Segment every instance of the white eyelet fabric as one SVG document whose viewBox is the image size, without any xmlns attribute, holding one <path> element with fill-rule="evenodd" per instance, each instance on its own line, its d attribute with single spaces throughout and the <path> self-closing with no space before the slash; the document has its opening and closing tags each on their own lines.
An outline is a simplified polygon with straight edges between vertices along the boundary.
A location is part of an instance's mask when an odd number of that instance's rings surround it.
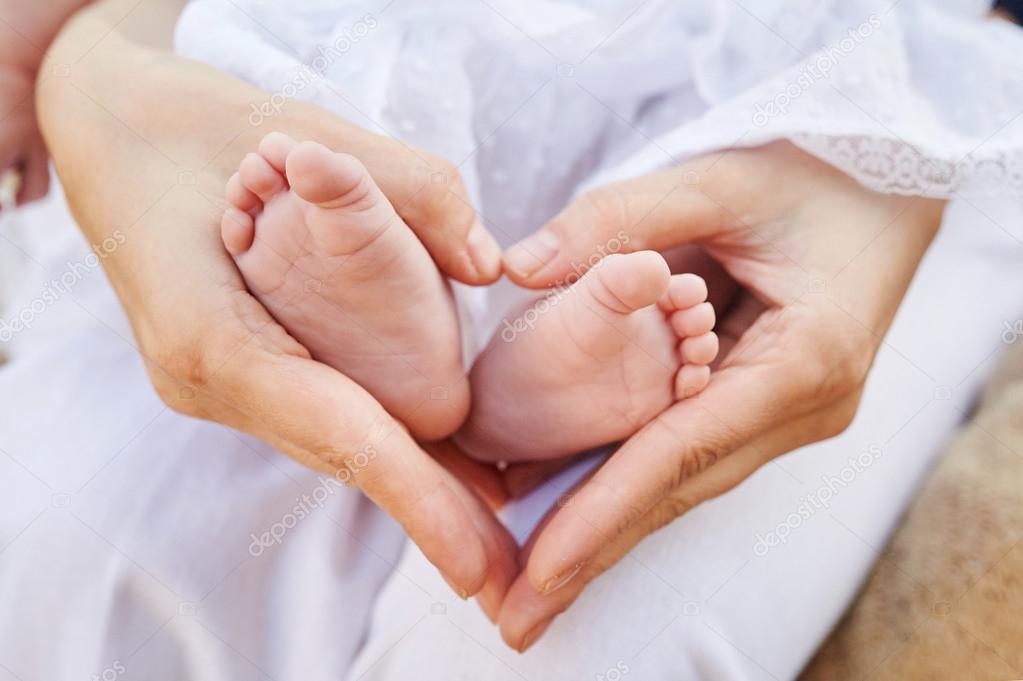
<svg viewBox="0 0 1023 681">
<path fill-rule="evenodd" d="M 178 28 L 179 51 L 223 68 L 271 92 L 261 114 L 254 109 L 252 120 L 258 123 L 280 103 L 295 97 L 320 103 L 356 123 L 441 153 L 459 165 L 484 215 L 502 230 L 548 218 L 580 185 L 633 176 L 712 150 L 789 139 L 878 191 L 931 196 L 1019 193 L 1023 182 L 1023 30 L 989 17 L 985 2 L 925 2 L 921 0 L 723 0 L 716 2 L 646 1 L 465 0 L 357 2 L 237 0 L 193 0 Z"/>
</svg>

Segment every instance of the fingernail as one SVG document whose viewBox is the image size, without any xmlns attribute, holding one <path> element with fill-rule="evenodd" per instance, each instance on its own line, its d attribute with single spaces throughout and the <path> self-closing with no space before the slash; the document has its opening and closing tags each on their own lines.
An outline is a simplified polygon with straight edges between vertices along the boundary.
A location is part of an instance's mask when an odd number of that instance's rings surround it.
<svg viewBox="0 0 1023 681">
<path fill-rule="evenodd" d="M 501 249 L 497 242 L 481 222 L 477 220 L 470 229 L 467 239 L 467 246 L 470 257 L 478 273 L 486 279 L 492 279 L 499 274 L 501 266 Z"/>
<path fill-rule="evenodd" d="M 519 654 L 523 653 L 529 648 L 543 635 L 550 625 L 553 620 L 548 620 L 536 626 L 528 632 L 523 638 L 518 649 Z"/>
<path fill-rule="evenodd" d="M 467 590 L 462 587 L 458 586 L 454 581 L 442 573 L 441 575 L 445 581 L 449 586 L 463 601 L 468 599 L 469 595 Z"/>
<path fill-rule="evenodd" d="M 571 581 L 580 571 L 584 564 L 580 563 L 567 570 L 551 578 L 544 582 L 539 591 L 540 595 L 547 595 L 563 587 Z"/>
<path fill-rule="evenodd" d="M 560 248 L 560 240 L 553 232 L 542 229 L 533 235 L 511 247 L 505 254 L 504 258 L 508 267 L 521 277 L 528 277 L 554 259 Z"/>
</svg>

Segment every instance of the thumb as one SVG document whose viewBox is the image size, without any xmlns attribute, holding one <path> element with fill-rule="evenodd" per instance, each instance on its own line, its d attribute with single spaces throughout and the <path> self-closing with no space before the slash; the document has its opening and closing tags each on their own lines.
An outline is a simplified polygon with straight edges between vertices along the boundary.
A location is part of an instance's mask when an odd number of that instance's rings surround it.
<svg viewBox="0 0 1023 681">
<path fill-rule="evenodd" d="M 456 167 L 446 160 L 427 155 L 419 164 L 404 170 L 403 193 L 398 190 L 395 208 L 416 234 L 444 273 L 458 280 L 471 285 L 490 284 L 501 275 L 501 251 L 497 242 L 478 217 L 461 176 Z"/>
<path fill-rule="evenodd" d="M 216 367 L 198 386 L 188 412 L 249 432 L 305 465 L 334 477 L 337 482 L 356 487 L 396 520 L 462 597 L 475 594 L 488 585 L 491 559 L 499 553 L 487 546 L 494 528 L 480 525 L 480 509 L 469 503 L 471 499 L 458 482 L 414 442 L 410 435 L 361 387 L 334 369 L 301 356 L 269 350 L 263 341 L 274 327 L 260 333 L 258 341 L 247 342 L 240 348 L 218 348 L 204 364 Z"/>
<path fill-rule="evenodd" d="M 723 225 L 737 221 L 702 181 L 716 176 L 711 172 L 700 173 L 695 164 L 656 172 L 642 177 L 603 186 L 582 194 L 534 234 L 508 249 L 504 256 L 505 270 L 515 283 L 532 288 L 547 287 L 557 283 L 570 283 L 606 255 L 644 250 L 664 250 L 713 236 Z"/>
</svg>

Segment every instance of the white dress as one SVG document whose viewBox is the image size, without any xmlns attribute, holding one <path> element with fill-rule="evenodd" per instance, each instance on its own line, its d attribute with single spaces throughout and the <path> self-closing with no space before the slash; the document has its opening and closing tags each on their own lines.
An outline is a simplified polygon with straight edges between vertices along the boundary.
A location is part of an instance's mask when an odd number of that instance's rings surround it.
<svg viewBox="0 0 1023 681">
<path fill-rule="evenodd" d="M 5 219 L 0 255 L 17 265 L 14 288 L 0 330 L 12 361 L 0 371 L 0 680 L 102 678 L 307 681 L 357 679 L 783 679 L 795 676 L 852 598 L 902 512 L 1002 351 L 1023 335 L 1023 218 L 1021 33 L 981 18 L 984 3 L 936 6 L 920 2 L 677 2 L 460 0 L 371 2 L 195 0 L 178 26 L 178 49 L 266 88 L 246 124 L 261 125 L 289 97 L 312 99 L 359 124 L 434 150 L 457 162 L 485 221 L 504 246 L 528 234 L 583 187 L 660 168 L 703 151 L 787 137 L 879 190 L 952 197 L 945 221 L 878 355 L 855 424 L 842 436 L 786 455 L 646 540 L 587 591 L 525 656 L 509 651 L 473 603 L 461 603 L 390 519 L 355 492 L 337 489 L 249 436 L 172 413 L 154 396 L 123 313 L 58 197 Z M 485 340 L 517 293 L 507 286 L 459 293 L 476 344 Z M 505 511 L 504 519 L 519 537 L 581 471 L 575 469 Z"/>
</svg>

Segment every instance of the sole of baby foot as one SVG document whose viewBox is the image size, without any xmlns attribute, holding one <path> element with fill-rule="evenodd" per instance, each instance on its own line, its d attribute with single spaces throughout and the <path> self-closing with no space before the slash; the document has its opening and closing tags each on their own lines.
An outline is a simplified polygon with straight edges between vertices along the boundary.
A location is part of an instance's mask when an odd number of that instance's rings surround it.
<svg viewBox="0 0 1023 681">
<path fill-rule="evenodd" d="M 709 381 L 709 364 L 717 353 L 713 308 L 706 302 L 707 292 L 703 279 L 691 274 L 672 275 L 660 253 L 646 251 L 608 256 L 567 290 L 553 292 L 508 318 L 477 361 L 470 375 L 474 403 L 468 420 L 455 437 L 460 446 L 475 457 L 491 461 L 514 461 L 558 458 L 628 437 L 676 400 L 696 395 Z"/>
<path fill-rule="evenodd" d="M 428 440 L 445 438 L 463 422 L 469 406 L 468 384 L 462 364 L 458 323 L 450 290 L 423 245 L 399 216 L 362 164 L 353 156 L 334 152 L 315 142 L 299 143 L 277 132 L 265 137 L 257 152 L 247 155 L 225 189 L 229 206 L 222 220 L 222 238 L 250 290 L 286 330 L 309 350 L 313 358 L 342 372 L 360 384 L 417 437 Z"/>
</svg>

